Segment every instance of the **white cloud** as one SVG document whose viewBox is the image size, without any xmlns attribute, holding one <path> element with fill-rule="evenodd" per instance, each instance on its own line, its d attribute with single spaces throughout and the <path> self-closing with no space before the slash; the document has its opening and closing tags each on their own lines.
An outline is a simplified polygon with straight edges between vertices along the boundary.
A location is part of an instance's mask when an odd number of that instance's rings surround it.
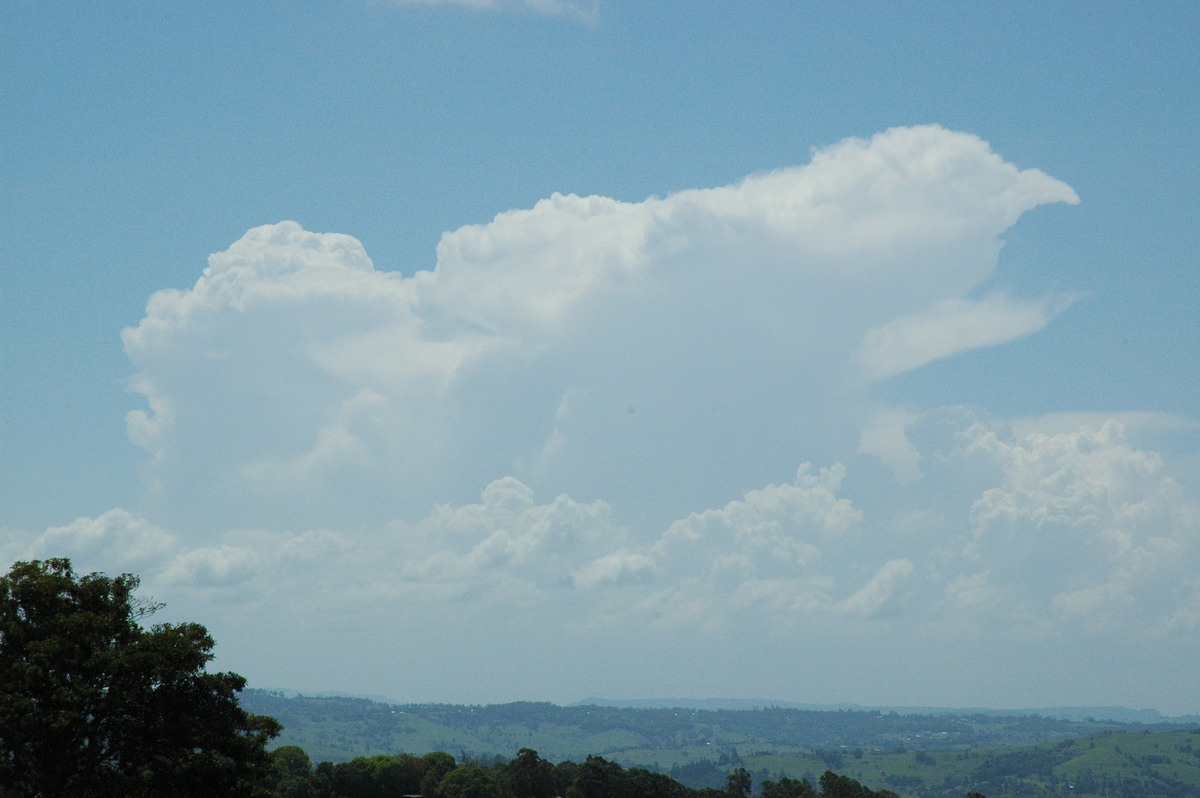
<svg viewBox="0 0 1200 798">
<path fill-rule="evenodd" d="M 847 555 L 860 548 L 847 538 L 861 525 L 862 514 L 847 500 L 836 495 L 844 475 L 843 468 L 824 469 L 814 475 L 805 464 L 792 482 L 753 490 L 720 508 L 694 513 L 671 524 L 658 541 L 640 553 L 624 551 L 591 564 L 584 573 L 590 576 L 609 573 L 615 565 L 636 564 L 635 574 L 642 576 L 643 589 L 600 603 L 600 614 L 611 618 L 644 616 L 655 626 L 666 628 L 699 626 L 708 629 L 726 629 L 736 618 L 748 615 L 762 617 L 772 626 L 794 626 L 823 621 L 838 610 L 838 594 L 855 592 L 843 586 Z M 876 576 L 877 586 L 846 599 L 845 610 L 867 616 L 887 600 L 889 578 Z"/>
<path fill-rule="evenodd" d="M 912 370 L 933 361 L 973 349 L 1001 344 L 1042 329 L 1054 316 L 1054 309 L 1048 301 L 1020 301 L 998 294 L 983 300 L 953 299 L 943 301 L 920 313 L 895 319 L 878 328 L 869 331 L 864 338 L 859 359 L 869 379 L 882 379 Z"/>
<path fill-rule="evenodd" d="M 640 543 L 603 501 L 584 503 L 563 495 L 539 504 L 531 487 L 511 476 L 491 482 L 474 503 L 439 506 L 417 522 L 394 521 L 383 531 L 228 532 L 216 545 L 192 545 L 122 509 L 47 530 L 8 554 L 13 560 L 70 555 L 84 569 L 138 570 L 156 594 L 188 596 L 179 590 L 240 588 L 281 601 L 307 603 L 330 612 L 419 613 L 433 618 L 495 606 L 555 608 L 579 628 L 597 628 L 637 617 L 661 630 L 725 630 L 750 622 L 783 634 L 858 617 L 880 623 L 896 619 L 1026 635 L 1112 632 L 1163 634 L 1195 626 L 1200 604 L 1200 509 L 1186 499 L 1155 453 L 1129 446 L 1117 421 L 1069 432 L 1018 436 L 974 410 L 948 408 L 927 414 L 910 426 L 925 472 L 906 492 L 915 518 L 893 504 L 868 514 L 845 494 L 846 468 L 799 469 L 794 480 L 748 491 L 740 499 L 675 520 L 654 539 Z M 903 529 L 933 521 L 932 536 Z"/>
<path fill-rule="evenodd" d="M 1118 422 L 1047 434 L 1014 434 L 1007 425 L 970 408 L 945 408 L 922 415 L 907 427 L 923 471 L 894 500 L 880 505 L 846 467 L 800 468 L 793 480 L 746 491 L 741 498 L 678 518 L 648 540 L 621 524 L 604 501 L 580 502 L 565 494 L 540 502 L 531 486 L 511 476 L 492 481 L 473 502 L 437 506 L 420 518 L 358 529 L 233 530 L 211 543 L 185 540 L 121 509 L 52 529 L 3 550 L 12 559 L 72 555 L 81 569 L 134 570 L 143 576 L 144 593 L 167 603 L 166 616 L 211 623 L 221 642 L 261 684 L 285 684 L 279 652 L 308 653 L 304 663 L 370 662 L 383 691 L 407 689 L 386 679 L 403 661 L 406 675 L 437 662 L 502 653 L 505 639 L 525 650 L 587 652 L 572 684 L 589 684 L 608 668 L 625 675 L 627 666 L 604 660 L 601 651 L 636 646 L 648 656 L 727 644 L 764 661 L 790 646 L 798 657 L 854 658 L 866 639 L 907 652 L 919 649 L 946 665 L 945 679 L 958 679 L 962 649 L 1000 640 L 1017 649 L 1083 645 L 1090 639 L 1147 646 L 1194 635 L 1200 615 L 1200 508 L 1188 501 L 1155 453 L 1129 445 Z M 524 657 L 521 671 L 551 678 L 538 657 Z"/>
<path fill-rule="evenodd" d="M 913 563 L 905 559 L 887 561 L 879 570 L 860 590 L 838 604 L 839 609 L 849 614 L 867 617 L 871 617 L 879 615 L 895 602 L 901 590 L 914 571 Z"/>
<path fill-rule="evenodd" d="M 655 565 L 653 557 L 645 553 L 622 549 L 602 556 L 585 564 L 574 573 L 573 581 L 576 586 L 587 589 L 609 584 L 636 583 L 652 581 Z"/>
<path fill-rule="evenodd" d="M 35 538 L 22 553 L 13 555 L 13 559 L 47 559 L 55 557 L 70 557 L 77 571 L 84 572 L 95 570 L 116 572 L 137 571 L 157 566 L 172 557 L 180 546 L 180 541 L 173 535 L 135 514 L 122 509 L 113 509 L 96 518 L 82 517 L 64 526 L 49 528 Z"/>
<path fill-rule="evenodd" d="M 806 457 L 829 463 L 842 458 L 867 415 L 866 382 L 853 361 L 860 352 L 873 380 L 966 348 L 994 344 L 1045 324 L 1050 305 L 967 295 L 992 276 L 1003 231 L 1038 203 L 1077 201 L 1070 188 L 1038 172 L 1008 165 L 977 137 L 928 126 L 898 129 L 818 150 L 808 166 L 770 171 L 721 188 L 686 191 L 637 203 L 562 194 L 443 235 L 434 269 L 407 276 L 376 269 L 357 241 L 345 235 L 310 233 L 291 221 L 254 229 L 211 262 L 193 288 L 155 293 L 140 324 L 123 332 L 126 350 L 137 371 L 129 385 L 149 406 L 128 415 L 129 437 L 151 455 L 146 476 L 173 523 L 207 514 L 218 527 L 378 523 L 397 514 L 413 518 L 434 503 L 465 501 L 482 484 L 509 473 L 541 492 L 602 496 L 638 522 L 641 535 L 712 500 L 776 480 Z"/>
<path fill-rule="evenodd" d="M 198 548 L 181 554 L 166 568 L 157 581 L 170 585 L 179 585 L 226 588 L 242 584 L 254 576 L 260 565 L 260 558 L 256 552 L 248 548 L 227 545 L 214 548 Z"/>
<path fill-rule="evenodd" d="M 900 481 L 910 483 L 920 478 L 920 455 L 905 434 L 905 429 L 917 419 L 917 413 L 896 408 L 885 408 L 877 411 L 862 427 L 857 451 L 878 457 L 883 464 L 889 467 Z"/>
<path fill-rule="evenodd" d="M 1034 629 L 1065 624 L 1099 632 L 1111 628 L 1152 630 L 1170 625 L 1181 609 L 1195 602 L 1193 575 L 1200 566 L 1200 511 L 1187 500 L 1156 454 L 1127 445 L 1121 424 L 1110 420 L 1102 426 L 1053 435 L 1035 433 L 1007 442 L 978 427 L 972 434 L 976 441 L 991 437 L 985 446 L 1003 475 L 998 484 L 983 491 L 969 508 L 970 536 L 962 548 L 963 566 L 974 564 L 974 574 L 955 583 L 954 594 L 969 584 L 976 595 L 990 594 L 990 601 L 999 602 L 1007 622 Z"/>
<path fill-rule="evenodd" d="M 408 554 L 397 575 L 418 591 L 429 585 L 441 599 L 469 598 L 475 601 L 510 600 L 519 596 L 520 603 L 534 603 L 570 588 L 577 581 L 576 572 L 592 559 L 618 556 L 614 550 L 627 541 L 626 532 L 611 521 L 609 506 L 601 502 L 583 504 L 563 495 L 548 504 L 536 504 L 532 490 L 515 478 L 507 477 L 487 485 L 479 503 L 459 507 L 441 506 L 414 527 L 399 525 L 395 532 Z M 594 565 L 583 580 L 594 585 L 605 578 Z M 627 563 L 608 572 L 615 578 L 635 564 Z"/>
<path fill-rule="evenodd" d="M 1111 421 L 1119 423 L 1126 440 L 1136 436 L 1156 437 L 1170 435 L 1186 435 L 1200 432 L 1200 422 L 1177 414 L 1143 411 L 1103 412 L 1097 411 L 1073 411 L 1052 413 L 1030 418 L 1014 419 L 1009 422 L 1018 435 L 1040 434 L 1049 436 L 1065 433 L 1073 433 L 1084 427 L 1098 429 Z"/>
</svg>

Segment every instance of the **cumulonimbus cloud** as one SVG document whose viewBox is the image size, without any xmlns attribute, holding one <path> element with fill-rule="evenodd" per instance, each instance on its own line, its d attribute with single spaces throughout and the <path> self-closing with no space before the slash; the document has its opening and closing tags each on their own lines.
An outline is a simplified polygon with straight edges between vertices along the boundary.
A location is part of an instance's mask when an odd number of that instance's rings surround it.
<svg viewBox="0 0 1200 798">
<path fill-rule="evenodd" d="M 128 415 L 130 438 L 154 456 L 146 470 L 168 506 L 225 507 L 228 525 L 265 523 L 268 518 L 333 524 L 374 510 L 374 520 L 445 501 L 464 501 L 493 479 L 511 474 L 544 491 L 605 498 L 621 513 L 641 496 L 657 496 L 652 524 L 665 523 L 712 499 L 785 478 L 802 459 L 837 460 L 863 423 L 859 407 L 869 383 L 967 348 L 1000 343 L 1044 326 L 1055 302 L 970 297 L 995 269 L 1002 234 L 1022 213 L 1044 203 L 1078 201 L 1072 189 L 1036 170 L 1019 170 L 974 136 L 927 126 L 897 129 L 818 150 L 809 165 L 750 176 L 736 185 L 680 192 L 638 203 L 562 194 L 443 235 L 434 268 L 407 276 L 378 269 L 353 237 L 308 232 L 292 221 L 256 228 L 211 261 L 193 288 L 155 293 L 140 324 L 123 332 L 126 351 L 138 372 L 129 384 L 148 404 Z"/>
</svg>

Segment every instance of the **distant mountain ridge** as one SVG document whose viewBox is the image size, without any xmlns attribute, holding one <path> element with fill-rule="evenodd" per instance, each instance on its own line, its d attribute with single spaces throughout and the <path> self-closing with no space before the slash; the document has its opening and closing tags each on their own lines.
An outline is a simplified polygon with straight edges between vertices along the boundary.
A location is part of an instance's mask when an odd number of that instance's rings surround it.
<svg viewBox="0 0 1200 798">
<path fill-rule="evenodd" d="M 708 698 L 664 698 L 618 699 L 593 696 L 562 706 L 571 707 L 596 706 L 613 708 L 646 709 L 736 710 L 789 709 L 824 712 L 845 711 L 895 713 L 901 715 L 1019 717 L 1037 716 L 1075 722 L 1091 721 L 1108 721 L 1126 724 L 1200 723 L 1200 714 L 1167 715 L 1150 708 L 1137 709 L 1121 706 L 1067 706 L 1032 708 L 999 709 L 983 707 L 952 707 L 889 705 L 881 706 L 852 703 L 804 703 L 770 699 Z M 266 692 L 277 693 L 289 698 L 302 697 L 358 698 L 389 705 L 411 704 L 388 696 L 338 691 L 303 692 L 287 688 L 252 688 Z"/>
<path fill-rule="evenodd" d="M 998 709 L 977 707 L 959 708 L 920 706 L 874 706 L 851 703 L 820 704 L 761 699 L 613 699 L 598 697 L 588 697 L 569 706 L 598 706 L 618 708 L 645 709 L 750 710 L 776 708 L 826 712 L 837 711 L 880 712 L 904 715 L 960 716 L 969 715 L 982 715 L 994 717 L 1019 717 L 1036 716 L 1071 721 L 1089 720 L 1147 724 L 1200 722 L 1200 715 L 1167 716 L 1154 709 L 1133 709 L 1119 706 Z"/>
</svg>

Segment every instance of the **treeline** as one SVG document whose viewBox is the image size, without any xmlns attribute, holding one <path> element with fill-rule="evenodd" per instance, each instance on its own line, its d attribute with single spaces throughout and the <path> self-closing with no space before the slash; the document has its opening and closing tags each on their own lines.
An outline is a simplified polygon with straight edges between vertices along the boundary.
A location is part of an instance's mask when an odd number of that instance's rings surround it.
<svg viewBox="0 0 1200 798">
<path fill-rule="evenodd" d="M 749 798 L 755 786 L 749 773 L 742 767 L 729 772 L 724 789 L 687 787 L 669 776 L 637 767 L 627 768 L 598 756 L 588 756 L 583 763 L 564 761 L 554 764 L 527 747 L 509 761 L 458 761 L 447 753 L 380 755 L 356 758 L 342 763 L 321 762 L 314 767 L 307 753 L 299 746 L 283 746 L 273 751 L 271 769 L 261 786 L 276 798 L 561 798 Z M 763 781 L 758 792 L 762 798 L 899 798 L 889 790 L 874 791 L 851 778 L 827 770 L 815 787 L 809 780 L 785 778 Z"/>
</svg>

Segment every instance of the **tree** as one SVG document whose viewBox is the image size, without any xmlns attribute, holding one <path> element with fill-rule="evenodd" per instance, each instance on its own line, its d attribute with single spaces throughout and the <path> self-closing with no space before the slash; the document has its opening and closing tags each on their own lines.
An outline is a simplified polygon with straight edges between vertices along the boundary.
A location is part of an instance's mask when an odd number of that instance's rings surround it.
<svg viewBox="0 0 1200 798">
<path fill-rule="evenodd" d="M 534 749 L 522 748 L 514 759 L 503 766 L 502 770 L 510 790 L 516 798 L 551 798 L 555 797 L 554 768 L 553 764 L 541 758 Z"/>
<path fill-rule="evenodd" d="M 318 795 L 317 778 L 312 769 L 311 761 L 308 755 L 302 748 L 292 745 L 286 745 L 275 749 L 271 754 L 272 765 L 271 772 L 263 783 L 276 798 L 314 798 Z"/>
<path fill-rule="evenodd" d="M 826 771 L 819 780 L 822 798 L 887 798 L 896 794 L 886 790 L 874 791 L 850 777 L 840 775 L 831 771 Z"/>
<path fill-rule="evenodd" d="M 624 770 L 619 764 L 594 755 L 589 755 L 579 767 L 574 782 L 566 793 L 567 798 L 633 798 L 629 780 Z"/>
<path fill-rule="evenodd" d="M 694 791 L 665 774 L 649 771 L 643 768 L 631 768 L 625 772 L 629 786 L 629 794 L 638 798 L 690 798 L 695 795 Z"/>
<path fill-rule="evenodd" d="M 140 580 L 129 573 L 111 578 L 99 573 L 76 576 L 68 559 L 15 563 L 0 581 L 0 793 L 6 796 L 232 796 L 256 796 L 272 765 L 264 745 L 281 730 L 273 719 L 247 714 L 236 699 L 246 680 L 235 673 L 206 673 L 214 642 L 203 627 L 194 623 L 158 624 L 147 630 L 140 623 L 160 606 L 134 597 Z"/>
<path fill-rule="evenodd" d="M 794 779 L 787 777 L 783 777 L 776 781 L 763 781 L 761 787 L 761 798 L 816 798 L 817 794 L 815 789 L 807 779 Z"/>
<path fill-rule="evenodd" d="M 470 764 L 456 768 L 445 775 L 437 787 L 436 794 L 437 798 L 501 798 L 502 790 L 498 779 L 494 772 L 478 765 Z"/>
<path fill-rule="evenodd" d="M 732 798 L 747 798 L 750 794 L 752 786 L 752 778 L 748 771 L 742 766 L 727 774 L 726 785 L 725 791 Z"/>
<path fill-rule="evenodd" d="M 442 779 L 450 772 L 455 769 L 456 764 L 454 757 L 445 752 L 435 751 L 426 754 L 421 758 L 424 766 L 424 770 L 421 783 L 421 794 L 427 798 L 433 798 Z"/>
</svg>

